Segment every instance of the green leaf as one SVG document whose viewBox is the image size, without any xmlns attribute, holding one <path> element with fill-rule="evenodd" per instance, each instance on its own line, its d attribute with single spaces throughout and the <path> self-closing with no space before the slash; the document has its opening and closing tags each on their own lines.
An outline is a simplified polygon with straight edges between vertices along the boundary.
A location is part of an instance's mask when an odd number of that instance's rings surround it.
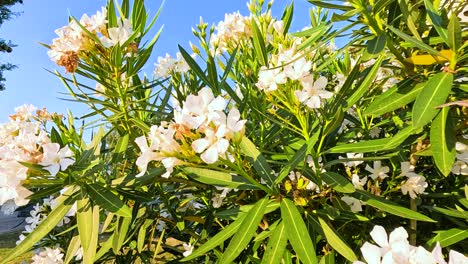
<svg viewBox="0 0 468 264">
<path fill-rule="evenodd" d="M 374 152 L 381 151 L 385 150 L 385 146 L 390 142 L 391 138 L 384 138 L 382 139 L 378 139 L 372 140 L 362 141 L 355 143 L 344 144 L 338 145 L 329 149 L 328 152 L 331 153 L 347 153 L 352 152 L 361 153 Z"/>
<path fill-rule="evenodd" d="M 95 258 L 95 262 L 111 250 L 112 246 L 112 242 L 114 238 L 114 234 L 112 233 L 110 237 L 104 242 L 100 244 L 100 248 L 98 252 L 96 254 Z"/>
<path fill-rule="evenodd" d="M 327 243 L 332 247 L 345 258 L 352 262 L 357 260 L 357 256 L 356 256 L 351 248 L 346 244 L 329 224 L 321 218 L 319 216 L 318 218 L 319 221 L 323 231 L 326 238 Z"/>
<path fill-rule="evenodd" d="M 116 27 L 118 26 L 117 22 L 117 18 L 115 10 L 115 6 L 113 0 L 109 0 L 107 6 L 107 13 L 108 27 L 111 28 Z"/>
<path fill-rule="evenodd" d="M 252 18 L 251 21 L 252 35 L 254 51 L 258 60 L 259 63 L 264 66 L 268 67 L 268 56 L 266 50 L 265 42 L 262 33 L 259 28 L 255 19 L 256 18 Z"/>
<path fill-rule="evenodd" d="M 255 205 L 249 212 L 244 219 L 241 225 L 236 233 L 231 240 L 222 257 L 219 263 L 229 263 L 233 262 L 236 258 L 244 249 L 249 243 L 252 238 L 256 232 L 258 225 L 262 219 L 264 215 L 265 210 L 268 203 L 268 196 L 258 201 Z"/>
<path fill-rule="evenodd" d="M 433 4 L 433 0 L 424 0 L 424 5 L 425 3 L 426 10 L 431 20 L 434 27 L 438 33 L 440 37 L 444 40 L 444 42 L 448 44 L 448 33 L 446 28 L 444 27 L 442 18 L 438 13 Z"/>
<path fill-rule="evenodd" d="M 292 1 L 285 9 L 282 15 L 281 19 L 284 23 L 284 30 L 283 32 L 284 36 L 288 32 L 293 18 L 294 10 L 294 4 Z"/>
<path fill-rule="evenodd" d="M 352 183 L 340 174 L 333 172 L 327 172 L 320 174 L 321 178 L 324 182 L 335 190 L 342 193 L 352 193 L 356 190 L 355 189 Z"/>
<path fill-rule="evenodd" d="M 443 55 L 438 51 L 434 49 L 430 46 L 421 41 L 414 38 L 410 36 L 391 26 L 387 26 L 390 30 L 398 36 L 400 37 L 414 46 L 433 55 L 437 56 L 446 57 Z"/>
<path fill-rule="evenodd" d="M 458 52 L 463 43 L 462 40 L 462 32 L 460 24 L 459 19 L 454 13 L 452 13 L 448 26 L 448 46 L 456 53 Z"/>
<path fill-rule="evenodd" d="M 468 219 L 468 211 L 460 211 L 453 209 L 448 209 L 437 207 L 434 206 L 434 207 L 429 208 L 431 209 L 438 212 L 443 214 L 447 216 L 459 218 L 466 219 Z"/>
<path fill-rule="evenodd" d="M 437 222 L 422 214 L 409 209 L 399 205 L 380 197 L 375 196 L 365 191 L 360 190 L 356 190 L 356 192 L 352 195 L 356 197 L 355 198 L 359 199 L 364 202 L 368 205 L 384 211 L 391 214 L 399 216 L 404 218 L 427 222 Z"/>
<path fill-rule="evenodd" d="M 199 257 L 203 255 L 207 252 L 216 247 L 232 236 L 236 233 L 238 232 L 239 228 L 242 224 L 245 217 L 246 216 L 242 216 L 221 231 L 217 233 L 217 234 L 195 250 L 192 254 L 185 258 L 181 260 L 183 262 L 191 260 Z"/>
<path fill-rule="evenodd" d="M 299 259 L 304 263 L 317 263 L 317 260 L 315 252 L 315 248 L 305 224 L 300 213 L 294 203 L 294 202 L 286 198 L 281 200 L 281 215 L 285 224 L 288 238 Z"/>
<path fill-rule="evenodd" d="M 74 258 L 76 253 L 79 249 L 81 244 L 80 243 L 80 238 L 79 234 L 76 234 L 70 241 L 68 244 L 68 246 L 64 261 L 64 264 L 68 264 Z"/>
<path fill-rule="evenodd" d="M 145 242 L 147 230 L 149 226 L 151 226 L 154 221 L 153 219 L 145 219 L 145 221 L 141 227 L 139 228 L 137 240 L 137 251 L 141 253 L 143 249 Z"/>
<path fill-rule="evenodd" d="M 279 183 L 288 175 L 290 171 L 294 169 L 299 163 L 304 161 L 306 156 L 310 152 L 317 141 L 318 141 L 319 133 L 315 133 L 312 137 L 307 140 L 302 146 L 286 164 L 282 169 L 275 181 L 275 185 Z"/>
<path fill-rule="evenodd" d="M 277 264 L 281 263 L 282 257 L 286 248 L 287 244 L 287 239 L 286 228 L 284 222 L 280 222 L 276 227 L 273 232 L 270 238 L 261 263 L 264 264 L 273 264 L 277 263 Z"/>
<path fill-rule="evenodd" d="M 253 164 L 255 170 L 260 176 L 270 186 L 274 185 L 275 179 L 272 170 L 266 160 L 257 149 L 255 145 L 244 135 L 240 144 L 240 148 L 243 154 L 247 156 L 248 160 Z"/>
<path fill-rule="evenodd" d="M 384 50 L 386 43 L 386 39 L 387 37 L 385 33 L 382 33 L 377 36 L 376 36 L 371 40 L 368 42 L 366 50 L 367 54 L 372 55 L 370 56 L 375 56 L 379 54 Z"/>
<path fill-rule="evenodd" d="M 427 242 L 428 245 L 432 247 L 433 246 L 438 242 L 439 242 L 441 247 L 446 247 L 452 245 L 468 238 L 468 229 L 465 229 L 453 228 L 448 230 L 436 231 L 437 234 L 431 239 Z"/>
<path fill-rule="evenodd" d="M 411 80 L 404 80 L 397 85 L 388 90 L 384 93 L 380 95 L 365 109 L 364 114 L 378 116 L 405 106 L 415 100 L 417 96 L 420 92 L 424 86 L 424 84 L 420 83 L 413 87 L 410 85 L 415 81 Z"/>
<path fill-rule="evenodd" d="M 131 217 L 119 217 L 117 221 L 117 225 L 114 231 L 114 238 L 112 242 L 112 248 L 114 253 L 117 254 L 121 250 L 127 236 L 128 230 L 129 230 L 132 219 Z"/>
<path fill-rule="evenodd" d="M 179 45 L 178 46 L 182 56 L 187 63 L 190 67 L 190 68 L 195 74 L 197 76 L 208 86 L 212 88 L 214 88 L 214 86 L 197 63 L 195 61 L 188 52 Z"/>
<path fill-rule="evenodd" d="M 83 263 L 86 264 L 93 264 L 94 262 L 94 257 L 95 259 L 98 244 L 99 230 L 100 221 L 99 220 L 99 213 L 100 209 L 99 206 L 94 205 L 91 209 L 92 214 L 91 217 L 90 222 L 86 223 L 90 226 L 91 232 L 90 241 L 88 241 L 89 244 L 87 248 L 83 248 Z"/>
<path fill-rule="evenodd" d="M 347 100 L 347 108 L 349 109 L 361 99 L 365 93 L 369 88 L 373 82 L 380 68 L 382 62 L 385 57 L 386 56 L 381 55 L 376 61 L 364 79 L 360 84 L 359 86 Z"/>
<path fill-rule="evenodd" d="M 207 184 L 219 186 L 228 187 L 234 189 L 240 189 L 247 190 L 258 189 L 257 187 L 249 182 L 244 178 L 240 176 L 235 175 L 231 175 L 230 173 L 201 168 L 193 167 L 185 167 L 181 168 L 181 172 L 182 171 L 192 178 L 200 182 Z"/>
<path fill-rule="evenodd" d="M 89 199 L 82 196 L 81 199 L 77 200 L 77 212 L 76 214 L 78 230 L 80 239 L 82 242 L 81 244 L 85 254 L 88 249 L 92 234 L 92 226 L 91 224 L 93 219 L 92 216 L 92 206 Z"/>
<path fill-rule="evenodd" d="M 118 138 L 120 139 L 118 140 L 114 150 L 115 153 L 122 153 L 126 151 L 128 146 L 129 135 L 127 134 L 122 137 Z"/>
<path fill-rule="evenodd" d="M 26 238 L 9 253 L 0 263 L 3 264 L 10 263 L 10 261 L 19 256 L 25 253 L 31 249 L 35 244 L 48 234 L 53 229 L 57 226 L 57 225 L 64 217 L 69 211 L 73 205 L 76 198 L 73 194 L 78 189 L 73 187 L 67 190 L 64 194 L 57 198 L 57 205 L 50 213 L 36 228 L 32 233 L 28 234 Z"/>
<path fill-rule="evenodd" d="M 119 197 L 106 188 L 98 184 L 88 184 L 87 189 L 88 193 L 92 201 L 97 204 L 103 208 L 108 210 L 118 215 L 125 217 L 131 217 L 132 214 L 131 209 L 120 200 Z"/>
<path fill-rule="evenodd" d="M 437 167 L 441 171 L 444 176 L 448 176 L 452 169 L 456 156 L 455 141 L 456 137 L 455 133 L 455 129 L 450 121 L 448 115 L 450 108 L 448 107 L 443 107 L 432 123 L 430 133 L 431 148 L 434 160 Z"/>
<path fill-rule="evenodd" d="M 413 106 L 412 116 L 413 120 L 413 128 L 420 128 L 432 121 L 439 111 L 436 107 L 446 102 L 446 100 L 451 90 L 453 79 L 453 75 L 450 73 L 441 72 L 431 77 L 426 83 L 417 97 L 415 102 Z"/>
</svg>

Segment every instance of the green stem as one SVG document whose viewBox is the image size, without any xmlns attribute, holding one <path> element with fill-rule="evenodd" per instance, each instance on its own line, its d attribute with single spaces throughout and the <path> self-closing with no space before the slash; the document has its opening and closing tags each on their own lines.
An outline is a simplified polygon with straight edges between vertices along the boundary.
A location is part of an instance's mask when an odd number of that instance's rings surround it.
<svg viewBox="0 0 468 264">
<path fill-rule="evenodd" d="M 417 234 L 417 221 L 412 219 L 410 219 L 410 244 L 414 246 L 416 246 Z M 411 199 L 410 202 L 410 209 L 416 212 L 417 212 L 417 208 L 416 201 L 415 199 Z"/>
</svg>

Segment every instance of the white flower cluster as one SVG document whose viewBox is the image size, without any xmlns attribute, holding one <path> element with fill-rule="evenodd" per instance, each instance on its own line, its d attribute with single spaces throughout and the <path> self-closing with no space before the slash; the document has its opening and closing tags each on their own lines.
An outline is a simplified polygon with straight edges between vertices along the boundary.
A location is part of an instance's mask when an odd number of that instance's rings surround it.
<svg viewBox="0 0 468 264">
<path fill-rule="evenodd" d="M 456 160 L 454 164 L 452 169 L 452 173 L 459 175 L 468 175 L 468 147 L 467 145 L 457 141 L 456 145 L 456 149 L 457 153 L 456 156 Z"/>
<path fill-rule="evenodd" d="M 70 158 L 73 154 L 68 149 L 68 147 L 61 149 L 58 144 L 50 142 L 47 132 L 42 129 L 42 124 L 46 122 L 51 117 L 45 109 L 36 111 L 36 115 L 32 114 L 38 109 L 31 105 L 24 105 L 15 109 L 16 114 L 10 116 L 10 121 L 6 123 L 0 124 L 0 206 L 8 201 L 13 201 L 18 206 L 26 205 L 28 201 L 26 198 L 32 193 L 21 184 L 28 177 L 28 168 L 18 162 L 25 162 L 43 165 L 54 176 L 60 169 L 64 170 L 74 161 Z"/>
<path fill-rule="evenodd" d="M 36 228 L 47 216 L 47 214 L 57 206 L 57 201 L 53 196 L 49 196 L 51 197 L 43 199 L 42 204 L 38 203 L 34 205 L 32 210 L 30 212 L 30 216 L 25 219 L 26 224 L 25 228 L 18 238 L 17 245 L 21 243 L 25 239 L 28 234 L 33 232 Z M 74 217 L 76 215 L 77 207 L 76 209 L 76 202 L 62 220 L 61 219 L 57 225 L 58 228 L 70 222 L 70 217 Z M 61 193 L 66 192 L 66 188 L 61 191 Z"/>
<path fill-rule="evenodd" d="M 70 20 L 69 25 L 63 27 L 56 30 L 55 32 L 59 37 L 54 39 L 48 52 L 49 57 L 60 66 L 64 66 L 67 72 L 74 72 L 78 64 L 80 51 L 89 49 L 94 47 L 93 40 L 83 28 L 85 28 L 89 33 L 94 34 L 96 38 L 99 38 L 100 43 L 103 47 L 108 48 L 118 44 L 122 46 L 126 43 L 133 34 L 131 22 L 127 18 L 122 18 L 117 21 L 117 27 L 107 28 L 107 11 L 105 7 L 102 7 L 100 11 L 90 17 L 86 13 L 82 16 L 79 22 L 75 20 Z"/>
<path fill-rule="evenodd" d="M 210 39 L 210 44 L 212 48 L 212 53 L 219 54 L 227 51 L 231 44 L 232 43 L 237 44 L 240 40 L 249 38 L 252 34 L 249 20 L 252 18 L 243 16 L 238 12 L 229 14 L 225 14 L 225 18 L 224 21 L 220 21 L 216 27 L 216 34 L 213 34 Z"/>
<path fill-rule="evenodd" d="M 177 53 L 177 57 L 176 59 L 172 58 L 168 53 L 165 57 L 158 57 L 158 62 L 159 63 L 155 64 L 155 69 L 154 73 L 156 78 L 166 78 L 170 77 L 173 72 L 185 73 L 190 69 L 188 65 L 182 56 L 180 52 Z"/>
<path fill-rule="evenodd" d="M 403 227 L 399 227 L 390 233 L 390 237 L 388 237 L 384 227 L 376 225 L 373 229 L 370 234 L 377 245 L 372 244 L 367 242 L 361 247 L 361 251 L 365 260 L 369 264 L 447 264 L 447 263 L 444 259 L 440 245 L 438 242 L 431 253 L 421 246 L 416 247 L 409 244 L 407 231 Z M 468 258 L 461 253 L 451 250 L 449 253 L 449 259 L 448 264 L 454 264 L 468 263 Z M 352 264 L 364 264 L 364 262 L 356 261 Z"/>
<path fill-rule="evenodd" d="M 181 155 L 187 157 L 185 153 L 192 151 L 200 155 L 201 160 L 208 164 L 216 163 L 220 158 L 224 159 L 228 158 L 228 149 L 230 145 L 230 140 L 234 137 L 234 133 L 243 132 L 244 128 L 245 120 L 240 120 L 240 113 L 237 108 L 232 107 L 227 115 L 224 112 L 228 104 L 227 100 L 220 96 L 215 98 L 212 92 L 209 88 L 204 88 L 199 91 L 197 95 L 190 94 L 183 103 L 183 107 L 175 105 L 174 116 L 174 120 L 169 123 L 163 123 L 159 126 L 152 126 L 148 137 L 143 136 L 136 139 L 136 143 L 142 152 L 136 163 L 141 172 L 138 176 L 143 175 L 146 171 L 148 163 L 152 161 L 160 161 L 166 169 L 166 173 L 162 177 L 168 177 L 172 172 L 174 166 L 183 163 L 178 157 Z M 191 142 L 188 150 L 187 144 L 190 140 Z"/>
<path fill-rule="evenodd" d="M 32 257 L 32 264 L 60 264 L 64 263 L 63 259 L 64 255 L 61 249 L 59 248 L 52 249 L 54 248 L 45 247 L 42 251 Z"/>
<path fill-rule="evenodd" d="M 278 89 L 278 85 L 285 84 L 288 80 L 297 81 L 301 84 L 302 88 L 301 90 L 296 90 L 294 93 L 299 101 L 312 109 L 322 107 L 322 99 L 327 99 L 332 97 L 333 93 L 325 90 L 325 88 L 328 82 L 326 78 L 320 75 L 316 80 L 311 72 L 312 66 L 312 62 L 307 60 L 304 53 L 297 52 L 294 44 L 294 47 L 284 50 L 280 49 L 279 54 L 273 57 L 268 68 L 264 66 L 261 67 L 259 74 L 258 82 L 256 84 L 259 89 L 267 92 L 272 92 Z"/>
<path fill-rule="evenodd" d="M 413 199 L 417 198 L 417 194 L 422 194 L 427 187 L 428 187 L 428 183 L 425 181 L 425 177 L 414 173 L 414 166 L 413 166 L 408 162 L 402 162 L 401 165 L 401 169 L 402 171 L 401 176 L 405 176 L 408 178 L 407 180 L 401 187 L 402 192 L 404 195 L 409 194 L 409 196 Z"/>
</svg>

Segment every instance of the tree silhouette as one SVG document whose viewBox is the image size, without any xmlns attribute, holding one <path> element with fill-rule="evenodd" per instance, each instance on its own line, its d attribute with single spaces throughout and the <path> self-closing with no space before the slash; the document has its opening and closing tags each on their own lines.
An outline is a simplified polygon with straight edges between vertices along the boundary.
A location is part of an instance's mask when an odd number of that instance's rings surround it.
<svg viewBox="0 0 468 264">
<path fill-rule="evenodd" d="M 6 21 L 19 14 L 10 10 L 12 6 L 18 3 L 23 3 L 23 0 L 0 0 L 0 27 Z M 5 88 L 4 82 L 5 80 L 3 73 L 6 71 L 16 68 L 16 66 L 10 63 L 0 63 L 0 90 L 4 90 Z M 5 52 L 9 53 L 13 51 L 13 47 L 15 46 L 11 41 L 0 38 L 0 52 Z"/>
</svg>

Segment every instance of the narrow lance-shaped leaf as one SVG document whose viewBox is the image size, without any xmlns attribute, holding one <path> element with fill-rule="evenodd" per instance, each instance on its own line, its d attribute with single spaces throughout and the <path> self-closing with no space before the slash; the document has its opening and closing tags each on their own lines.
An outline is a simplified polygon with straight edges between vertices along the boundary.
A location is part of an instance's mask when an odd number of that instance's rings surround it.
<svg viewBox="0 0 468 264">
<path fill-rule="evenodd" d="M 288 238 L 299 259 L 304 263 L 318 263 L 317 258 L 315 252 L 315 248 L 303 219 L 296 206 L 291 200 L 286 198 L 281 201 L 281 215 L 285 224 Z"/>
<path fill-rule="evenodd" d="M 384 211 L 389 213 L 395 215 L 405 218 L 410 219 L 427 222 L 437 222 L 422 214 L 409 209 L 394 203 L 386 200 L 380 197 L 375 196 L 365 191 L 360 190 L 356 190 L 356 192 L 352 195 L 356 198 L 364 202 L 368 205 Z"/>
<path fill-rule="evenodd" d="M 98 184 L 87 184 L 87 190 L 90 197 L 93 202 L 99 205 L 103 208 L 108 210 L 118 215 L 125 217 L 131 217 L 131 209 L 126 205 L 123 202 L 120 198 L 109 190 L 102 186 Z"/>
<path fill-rule="evenodd" d="M 448 44 L 451 49 L 456 53 L 457 53 L 460 48 L 462 44 L 462 32 L 460 24 L 459 19 L 453 12 L 452 14 L 449 21 L 448 30 Z"/>
<path fill-rule="evenodd" d="M 376 61 L 369 72 L 359 86 L 347 100 L 347 108 L 350 108 L 360 100 L 365 93 L 368 90 L 375 78 L 382 62 L 385 56 L 381 55 Z"/>
<path fill-rule="evenodd" d="M 36 228 L 32 233 L 28 234 L 26 238 L 8 255 L 0 262 L 0 264 L 10 263 L 11 260 L 25 253 L 33 247 L 37 242 L 48 234 L 51 230 L 57 226 L 57 225 L 69 211 L 73 205 L 76 197 L 72 196 L 76 188 L 69 188 L 67 192 L 66 192 L 57 199 L 57 205 L 51 212 Z"/>
<path fill-rule="evenodd" d="M 352 183 L 340 174 L 333 172 L 327 172 L 320 174 L 321 178 L 324 182 L 335 190 L 342 193 L 351 193 L 355 191 L 355 189 Z"/>
<path fill-rule="evenodd" d="M 79 234 L 76 234 L 70 241 L 68 245 L 68 246 L 64 261 L 64 264 L 68 264 L 74 258 L 76 253 L 79 249 L 81 245 L 80 238 Z"/>
<path fill-rule="evenodd" d="M 318 218 L 319 222 L 322 229 L 326 238 L 328 244 L 332 247 L 339 253 L 347 259 L 352 262 L 357 260 L 357 256 L 355 255 L 353 251 L 340 237 L 335 231 L 326 221 L 319 217 Z"/>
<path fill-rule="evenodd" d="M 183 262 L 191 260 L 199 257 L 203 255 L 207 252 L 216 247 L 232 236 L 237 232 L 239 228 L 242 224 L 245 217 L 245 215 L 242 215 L 235 221 L 214 236 L 201 246 L 195 250 L 192 254 L 185 258 L 181 260 Z"/>
<path fill-rule="evenodd" d="M 253 45 L 256 56 L 260 64 L 264 66 L 268 66 L 268 59 L 266 50 L 265 43 L 262 33 L 259 28 L 255 19 L 253 17 L 251 20 L 251 25 L 252 31 Z"/>
<path fill-rule="evenodd" d="M 244 219 L 244 220 L 238 230 L 230 242 L 229 246 L 226 249 L 219 263 L 231 263 L 244 249 L 248 244 L 256 232 L 258 225 L 263 217 L 266 207 L 268 203 L 268 199 L 267 197 L 258 201 L 255 205 L 249 212 Z"/>
<path fill-rule="evenodd" d="M 441 172 L 444 176 L 448 176 L 452 169 L 456 156 L 454 127 L 453 126 L 448 115 L 450 108 L 448 107 L 443 107 L 439 113 L 432 123 L 430 133 L 431 148 L 434 160 L 436 165 Z"/>
<path fill-rule="evenodd" d="M 302 161 L 304 161 L 305 157 L 311 150 L 317 141 L 320 133 L 316 133 L 305 143 L 304 144 L 287 163 L 283 168 L 278 176 L 275 181 L 276 184 L 281 182 L 289 173 L 292 169 L 293 169 Z"/>
<path fill-rule="evenodd" d="M 441 247 L 446 247 L 467 239 L 468 239 L 468 229 L 454 228 L 448 230 L 436 231 L 437 234 L 430 240 L 426 243 L 431 246 L 436 245 L 436 241 L 440 243 Z"/>
<path fill-rule="evenodd" d="M 83 249 L 83 264 L 90 264 L 94 263 L 94 257 L 95 259 L 98 244 L 99 230 L 100 221 L 99 220 L 99 213 L 100 209 L 99 206 L 94 205 L 91 209 L 92 213 L 90 221 L 88 224 L 91 228 L 91 232 L 90 241 L 88 241 L 88 245 L 87 249 Z"/>
<path fill-rule="evenodd" d="M 378 116 L 383 114 L 400 108 L 414 101 L 424 86 L 424 84 L 419 84 L 413 87 L 411 85 L 413 82 L 413 80 L 406 80 L 401 82 L 384 93 L 380 95 L 365 109 L 364 114 Z"/>
<path fill-rule="evenodd" d="M 249 160 L 253 165 L 255 170 L 260 176 L 260 177 L 266 181 L 269 186 L 273 185 L 275 181 L 274 176 L 271 169 L 266 160 L 257 149 L 255 145 L 246 137 L 244 136 L 240 144 L 240 147 L 243 154 L 246 155 Z"/>
<path fill-rule="evenodd" d="M 446 100 L 451 90 L 453 79 L 453 75 L 450 73 L 441 72 L 431 77 L 426 83 L 421 91 L 417 97 L 415 102 L 413 106 L 412 116 L 413 120 L 413 127 L 418 128 L 422 127 L 432 121 L 439 111 L 436 107 L 446 102 Z"/>
<path fill-rule="evenodd" d="M 185 167 L 180 169 L 192 178 L 203 183 L 213 185 L 227 187 L 234 189 L 243 189 L 245 190 L 258 189 L 257 187 L 242 177 L 230 174 L 230 173 L 218 171 L 207 169 L 192 167 Z"/>
<path fill-rule="evenodd" d="M 92 234 L 92 206 L 89 199 L 83 196 L 77 202 L 77 211 L 76 216 L 79 235 L 84 252 L 85 253 L 88 249 Z"/>
<path fill-rule="evenodd" d="M 272 264 L 281 263 L 282 257 L 287 245 L 287 239 L 286 228 L 284 222 L 280 222 L 274 230 L 269 240 L 265 253 L 262 260 L 262 264 Z"/>
</svg>

